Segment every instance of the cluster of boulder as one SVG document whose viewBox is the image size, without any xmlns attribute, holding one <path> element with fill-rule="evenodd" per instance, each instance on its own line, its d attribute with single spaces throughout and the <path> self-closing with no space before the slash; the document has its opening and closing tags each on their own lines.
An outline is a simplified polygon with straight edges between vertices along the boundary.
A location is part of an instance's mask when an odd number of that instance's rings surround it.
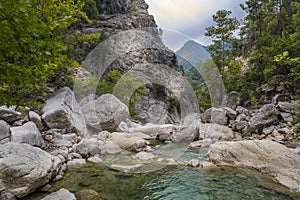
<svg viewBox="0 0 300 200">
<path fill-rule="evenodd" d="M 263 139 L 265 138 L 279 142 L 288 146 L 295 147 L 300 144 L 299 124 L 294 127 L 292 123 L 295 118 L 296 109 L 294 103 L 280 102 L 274 104 L 268 104 L 264 105 L 258 109 L 250 110 L 243 107 L 235 104 L 230 104 L 226 107 L 216 108 L 211 108 L 205 111 L 201 116 L 201 120 L 206 123 L 214 123 L 230 127 L 234 131 L 241 133 L 245 139 Z"/>
<path fill-rule="evenodd" d="M 189 143 L 190 148 L 201 148 L 208 152 L 211 160 L 217 163 L 241 163 L 245 157 L 233 156 L 237 160 L 233 160 L 226 155 L 235 155 L 234 152 L 228 153 L 227 146 L 233 141 L 232 145 L 244 145 L 243 140 L 249 132 L 258 130 L 267 135 L 263 138 L 260 134 L 260 139 L 271 137 L 275 130 L 280 135 L 294 135 L 300 133 L 288 128 L 284 128 L 291 133 L 285 133 L 277 127 L 286 119 L 278 117 L 289 113 L 293 117 L 295 110 L 293 105 L 281 102 L 276 105 L 266 105 L 254 112 L 241 107 L 231 108 L 211 108 L 202 114 L 192 113 L 185 117 L 180 125 L 170 124 L 161 125 L 151 124 L 141 125 L 130 121 L 128 108 L 113 95 L 107 94 L 97 97 L 93 95 L 89 96 L 78 103 L 75 98 L 73 91 L 68 88 L 63 88 L 47 101 L 42 111 L 33 111 L 24 108 L 21 112 L 16 111 L 15 107 L 0 106 L 0 199 L 10 199 L 21 198 L 50 182 L 62 179 L 67 167 L 82 164 L 89 162 L 96 163 L 101 163 L 105 155 L 128 155 L 133 159 L 144 161 L 151 161 L 166 162 L 173 164 L 181 164 L 196 167 L 208 167 L 213 165 L 207 162 L 202 163 L 195 159 L 185 163 L 181 163 L 173 158 L 160 158 L 153 154 L 154 148 L 160 148 L 149 144 L 155 139 L 166 143 Z M 291 164 L 295 158 L 299 161 L 299 155 L 298 150 L 291 150 L 280 144 L 275 144 L 287 152 L 294 151 L 291 155 L 296 156 L 286 161 L 287 165 Z M 110 165 L 111 167 L 125 171 L 141 167 L 144 164 L 138 164 L 131 166 Z M 274 145 L 270 143 L 257 150 L 264 152 L 273 152 L 266 147 Z M 270 166 L 260 165 L 254 160 L 258 169 L 267 169 L 273 164 L 270 160 Z M 74 197 L 63 189 L 52 195 L 69 195 Z M 287 174 L 276 174 L 284 180 L 291 180 Z M 246 126 L 240 129 L 236 127 L 239 122 L 246 122 Z M 297 187 L 300 179 L 296 177 L 291 188 Z M 260 145 L 260 141 L 253 140 L 250 145 Z M 266 156 L 262 153 L 257 152 L 258 158 Z M 251 166 L 251 160 L 242 166 Z M 270 167 L 270 175 L 274 176 Z M 280 123 L 276 125 L 271 125 L 276 122 Z M 281 168 L 292 169 L 286 166 Z M 267 133 L 270 128 L 274 130 Z M 278 162 L 285 161 L 280 158 Z M 230 147 L 232 151 L 236 149 Z M 296 174 L 299 170 L 294 170 Z M 269 142 L 274 139 L 270 138 Z"/>
</svg>

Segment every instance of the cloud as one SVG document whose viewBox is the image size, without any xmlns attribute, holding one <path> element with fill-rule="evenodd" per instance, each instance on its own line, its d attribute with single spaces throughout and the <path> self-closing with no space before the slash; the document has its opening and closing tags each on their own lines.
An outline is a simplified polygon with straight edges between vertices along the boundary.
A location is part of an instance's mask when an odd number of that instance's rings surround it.
<svg viewBox="0 0 300 200">
<path fill-rule="evenodd" d="M 160 27 L 170 29 L 181 32 L 193 38 L 200 38 L 204 39 L 203 36 L 205 32 L 205 28 L 212 25 L 212 15 L 216 13 L 218 10 L 225 9 L 230 10 L 233 12 L 232 16 L 236 16 L 240 18 L 244 16 L 244 12 L 240 9 L 239 4 L 243 3 L 246 0 L 145 0 L 149 5 L 149 12 L 154 16 L 157 23 Z M 207 43 L 207 41 L 204 42 Z"/>
</svg>

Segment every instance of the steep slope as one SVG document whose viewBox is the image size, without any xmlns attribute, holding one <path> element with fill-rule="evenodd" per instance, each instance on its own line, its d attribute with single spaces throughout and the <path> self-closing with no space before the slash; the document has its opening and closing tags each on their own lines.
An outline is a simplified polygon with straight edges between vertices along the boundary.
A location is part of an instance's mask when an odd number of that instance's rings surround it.
<svg viewBox="0 0 300 200">
<path fill-rule="evenodd" d="M 183 66 L 184 70 L 186 70 L 190 69 L 193 65 L 196 67 L 200 66 L 204 61 L 210 58 L 210 55 L 207 47 L 200 44 L 192 40 L 188 40 L 177 52 L 176 50 L 176 54 L 178 62 L 179 65 Z M 190 63 L 186 60 L 188 60 L 192 63 Z"/>
<path fill-rule="evenodd" d="M 117 49 L 110 49 L 111 53 L 117 52 L 121 49 L 125 49 L 126 53 L 119 55 L 105 70 L 102 77 L 107 78 L 108 72 L 112 70 L 119 70 L 123 75 L 133 71 L 138 71 L 137 74 L 147 87 L 146 91 L 147 95 L 141 96 L 136 104 L 137 113 L 135 117 L 140 121 L 144 123 L 170 123 L 179 122 L 180 114 L 180 109 L 178 105 L 179 98 L 187 100 L 181 100 L 187 102 L 191 99 L 183 95 L 185 92 L 184 79 L 173 81 L 177 78 L 182 75 L 182 71 L 178 65 L 175 53 L 164 46 L 160 38 L 158 29 L 153 17 L 147 12 L 148 6 L 144 0 L 113 0 L 109 1 L 103 0 L 96 0 L 99 13 L 96 24 L 83 26 L 81 32 L 89 34 L 94 33 L 100 33 L 108 39 L 113 38 L 116 34 L 121 35 L 125 32 L 125 37 L 122 42 L 120 48 L 116 47 L 111 47 Z M 138 45 L 134 44 L 141 41 L 134 41 L 130 42 L 131 35 L 126 35 L 126 31 L 139 30 L 145 31 L 149 26 L 155 41 L 149 41 L 150 45 L 146 44 L 148 41 L 139 34 L 135 35 L 134 37 L 145 39 L 144 43 Z M 153 77 L 158 77 L 159 80 L 165 83 L 169 88 L 153 86 Z M 150 65 L 141 67 L 144 69 L 137 70 L 137 67 L 148 63 Z M 170 75 L 171 71 L 175 71 L 176 75 Z M 103 58 L 100 62 L 106 62 Z M 151 42 L 156 45 L 151 46 Z M 100 52 L 100 54 L 105 54 L 105 52 Z M 166 67 L 167 71 L 162 69 Z M 190 106 L 196 108 L 196 105 Z M 155 83 L 159 85 L 161 83 Z M 145 42 L 145 47 L 143 46 Z"/>
</svg>

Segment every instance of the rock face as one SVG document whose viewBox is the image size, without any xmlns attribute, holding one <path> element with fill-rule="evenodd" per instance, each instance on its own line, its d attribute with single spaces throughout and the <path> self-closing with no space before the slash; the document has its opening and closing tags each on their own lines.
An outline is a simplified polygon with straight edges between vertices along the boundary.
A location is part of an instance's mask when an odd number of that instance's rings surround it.
<svg viewBox="0 0 300 200">
<path fill-rule="evenodd" d="M 54 96 L 47 101 L 45 106 L 42 110 L 43 113 L 42 118 L 48 127 L 54 129 L 66 129 L 70 132 L 74 132 L 80 135 L 85 135 L 86 131 L 86 125 L 84 117 L 81 108 L 77 102 L 75 98 L 74 94 L 71 89 L 66 87 L 61 90 Z"/>
<path fill-rule="evenodd" d="M 102 130 L 112 131 L 116 131 L 116 129 L 121 121 L 125 121 L 129 116 L 129 112 L 127 106 L 114 96 L 110 94 L 106 94 L 101 96 L 96 100 L 90 102 L 82 106 L 82 107 L 84 114 L 87 123 L 92 126 L 98 128 Z"/>
<path fill-rule="evenodd" d="M 116 69 L 123 74 L 137 67 L 137 65 L 145 63 L 155 63 L 155 65 L 161 64 L 167 66 L 171 69 L 181 73 L 182 71 L 177 63 L 177 61 L 175 53 L 166 48 L 160 38 L 158 29 L 153 16 L 149 15 L 148 10 L 148 6 L 144 0 L 136 0 L 132 1 L 124 0 L 114 0 L 108 1 L 104 0 L 100 0 L 96 2 L 100 14 L 97 19 L 97 26 L 86 25 L 84 29 L 80 32 L 89 34 L 94 33 L 100 33 L 106 36 L 110 39 L 117 34 L 123 33 L 127 30 L 131 30 L 148 31 L 155 36 L 146 41 L 145 45 L 140 38 L 136 39 L 131 43 L 130 40 L 134 37 L 126 36 L 125 42 L 122 42 L 118 47 L 118 51 L 120 45 L 126 47 L 124 53 L 114 60 L 104 72 L 103 77 L 107 79 L 109 71 Z M 157 123 L 155 124 L 172 123 L 177 122 L 180 117 L 179 108 L 172 108 L 172 101 L 174 104 L 174 99 L 171 98 L 172 92 L 168 92 L 161 98 L 158 90 L 154 89 L 153 82 L 147 83 L 146 84 L 149 95 L 144 96 L 140 96 L 139 100 L 135 103 L 137 112 L 137 118 L 144 123 Z M 153 38 L 155 38 L 155 43 L 159 43 L 159 46 L 146 47 L 146 43 L 152 43 Z M 175 81 L 173 84 L 179 87 L 180 89 L 181 83 Z M 133 47 L 140 42 L 142 44 L 138 47 Z M 148 66 L 148 71 L 153 70 L 150 65 L 150 69 Z M 130 45 L 125 44 L 128 40 Z M 156 73 L 160 76 L 163 73 Z M 138 35 L 144 35 L 143 33 Z M 131 51 L 125 51 L 129 49 Z M 113 53 L 117 51 L 112 51 Z M 150 32 L 149 27 L 151 28 Z"/>
<path fill-rule="evenodd" d="M 76 200 L 76 198 L 74 194 L 63 188 L 43 198 L 42 200 Z"/>
<path fill-rule="evenodd" d="M 0 121 L 0 144 L 5 143 L 10 141 L 10 128 L 9 123 L 8 125 L 5 121 L 1 120 Z"/>
<path fill-rule="evenodd" d="M 33 146 L 44 147 L 45 145 L 45 143 L 43 139 L 41 134 L 36 126 L 33 122 L 28 122 L 22 126 L 16 127 L 12 127 L 11 130 L 11 140 L 12 142 L 21 143 L 25 143 L 29 144 Z"/>
<path fill-rule="evenodd" d="M 212 145 L 208 154 L 209 159 L 214 162 L 223 164 L 254 168 L 262 172 L 271 176 L 280 183 L 285 186 L 296 191 L 300 192 L 300 154 L 296 150 L 288 148 L 278 143 L 272 141 L 266 140 L 254 140 L 252 141 L 226 142 L 218 142 Z"/>
<path fill-rule="evenodd" d="M 27 144 L 21 144 L 9 142 L 0 146 L 0 171 L 2 172 L 0 176 L 0 187 L 3 192 L 9 192 L 16 196 L 16 197 L 21 198 L 47 183 L 56 176 L 61 166 L 61 160 L 57 157 L 53 156 L 46 152 L 38 148 L 31 146 Z"/>
</svg>

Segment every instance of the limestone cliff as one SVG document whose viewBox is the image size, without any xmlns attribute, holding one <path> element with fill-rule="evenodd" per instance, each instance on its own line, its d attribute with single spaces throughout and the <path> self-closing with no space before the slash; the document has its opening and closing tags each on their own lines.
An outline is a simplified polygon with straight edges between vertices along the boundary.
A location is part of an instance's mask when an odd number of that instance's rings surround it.
<svg viewBox="0 0 300 200">
<path fill-rule="evenodd" d="M 126 30 L 141 29 L 152 27 L 160 43 L 160 48 L 144 48 L 134 49 L 120 56 L 111 63 L 102 76 L 107 77 L 107 73 L 113 69 L 117 69 L 123 74 L 131 70 L 137 65 L 145 63 L 152 63 L 156 65 L 164 65 L 181 74 L 182 72 L 177 62 L 175 54 L 170 50 L 164 46 L 159 36 L 160 32 L 158 29 L 153 16 L 149 15 L 148 10 L 148 6 L 144 0 L 97 0 L 97 6 L 99 11 L 99 15 L 96 19 L 97 23 L 92 25 L 85 25 L 81 31 L 83 33 L 89 34 L 94 33 L 100 33 L 108 39 L 116 34 L 119 34 Z M 184 84 L 183 80 L 179 81 L 172 81 L 171 87 L 172 93 L 170 90 L 165 90 L 161 92 L 152 87 L 151 80 L 146 81 L 148 96 L 141 96 L 136 105 L 136 108 L 138 112 L 137 118 L 144 123 L 162 123 L 160 124 L 179 122 L 180 109 L 177 101 L 172 94 L 174 91 L 178 93 L 177 97 L 183 93 L 182 89 L 179 85 Z M 147 71 L 152 70 L 150 66 Z M 163 79 L 168 77 L 166 73 L 166 77 L 162 77 Z"/>
</svg>

